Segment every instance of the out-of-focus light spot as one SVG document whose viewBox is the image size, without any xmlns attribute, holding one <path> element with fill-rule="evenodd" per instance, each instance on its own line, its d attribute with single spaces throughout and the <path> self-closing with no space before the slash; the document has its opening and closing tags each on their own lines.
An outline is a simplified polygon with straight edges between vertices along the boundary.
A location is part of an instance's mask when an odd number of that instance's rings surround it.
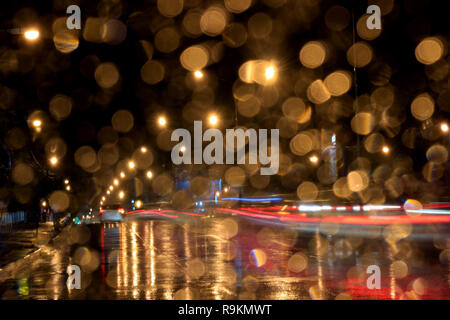
<svg viewBox="0 0 450 320">
<path fill-rule="evenodd" d="M 250 36 L 257 39 L 262 39 L 266 38 L 271 34 L 273 26 L 273 23 L 271 17 L 264 13 L 260 12 L 251 16 L 249 20 L 248 21 L 248 28 Z"/>
<path fill-rule="evenodd" d="M 300 51 L 299 56 L 300 61 L 302 64 L 304 66 L 311 69 L 314 69 L 320 66 L 325 62 L 326 58 L 326 48 L 321 42 L 317 41 L 312 41 L 305 44 Z"/>
<path fill-rule="evenodd" d="M 119 72 L 116 66 L 112 63 L 101 63 L 96 69 L 94 75 L 96 81 L 98 85 L 102 88 L 107 89 L 111 88 L 118 83 L 120 76 Z"/>
<path fill-rule="evenodd" d="M 204 68 L 207 64 L 209 60 L 209 53 L 204 47 L 199 45 L 195 45 L 187 48 L 181 53 L 180 58 L 181 65 L 187 70 L 195 72 L 196 70 L 200 70 Z"/>
<path fill-rule="evenodd" d="M 368 43 L 364 42 L 357 42 L 348 49 L 347 54 L 347 59 L 349 64 L 353 66 L 358 68 L 362 68 L 366 66 L 372 61 L 373 57 L 373 51 L 371 47 Z"/>
<path fill-rule="evenodd" d="M 441 131 L 444 133 L 448 133 L 449 131 L 449 127 L 447 123 L 442 123 L 440 126 Z"/>
<path fill-rule="evenodd" d="M 128 166 L 130 169 L 134 169 L 135 167 L 135 162 L 134 161 L 130 161 L 128 162 Z"/>
<path fill-rule="evenodd" d="M 340 96 L 344 94 L 351 88 L 352 78 L 350 73 L 346 71 L 335 71 L 327 76 L 324 81 L 324 83 L 328 90 L 332 96 Z"/>
<path fill-rule="evenodd" d="M 143 204 L 141 200 L 137 200 L 136 202 L 136 206 L 137 208 L 141 208 Z"/>
<path fill-rule="evenodd" d="M 105 201 L 106 199 L 104 195 L 102 198 L 102 201 Z"/>
<path fill-rule="evenodd" d="M 306 255 L 300 252 L 294 254 L 289 258 L 288 263 L 288 267 L 289 271 L 297 273 L 302 271 L 307 267 L 308 263 L 308 259 Z"/>
<path fill-rule="evenodd" d="M 324 103 L 330 99 L 331 95 L 328 89 L 322 80 L 319 79 L 312 82 L 307 89 L 307 96 L 310 101 L 316 104 L 320 104 Z"/>
<path fill-rule="evenodd" d="M 361 170 L 354 170 L 356 171 L 351 171 L 347 176 L 347 181 L 349 189 L 354 192 L 358 192 L 363 190 L 366 189 L 369 183 L 369 178 L 366 172 Z"/>
<path fill-rule="evenodd" d="M 109 191 L 111 190 L 107 190 L 107 193 L 109 196 L 111 192 Z"/>
<path fill-rule="evenodd" d="M 345 7 L 337 5 L 330 7 L 325 14 L 325 22 L 327 26 L 330 30 L 337 31 L 341 31 L 343 30 L 349 25 L 350 21 L 350 17 L 351 17 L 349 12 Z"/>
<path fill-rule="evenodd" d="M 316 185 L 312 182 L 308 181 L 304 181 L 298 186 L 297 191 L 297 195 L 301 200 L 306 201 L 311 201 L 316 199 L 318 195 L 319 191 Z"/>
<path fill-rule="evenodd" d="M 147 152 L 147 148 L 144 146 L 143 145 L 140 149 L 141 153 L 146 153 Z"/>
<path fill-rule="evenodd" d="M 228 192 L 229 191 L 228 187 L 225 187 L 224 190 L 224 192 Z"/>
<path fill-rule="evenodd" d="M 416 58 L 419 62 L 423 64 L 428 65 L 432 64 L 436 62 L 443 56 L 444 52 L 444 46 L 442 42 L 439 38 L 435 37 L 429 37 L 422 40 L 418 45 L 415 50 L 415 54 Z"/>
<path fill-rule="evenodd" d="M 38 39 L 40 34 L 38 30 L 36 29 L 29 29 L 24 32 L 24 36 L 27 40 L 31 40 L 32 41 Z"/>
<path fill-rule="evenodd" d="M 72 109 L 72 99 L 69 97 L 64 95 L 58 94 L 52 98 L 49 104 L 49 110 L 51 114 L 56 120 L 60 121 L 67 118 L 70 114 Z"/>
<path fill-rule="evenodd" d="M 69 184 L 69 180 L 67 179 L 65 179 L 64 182 L 64 184 L 67 184 L 65 185 Z"/>
<path fill-rule="evenodd" d="M 112 191 L 114 190 L 114 188 L 111 184 L 111 186 L 109 186 L 109 190 Z"/>
<path fill-rule="evenodd" d="M 122 172 L 120 172 L 120 176 L 121 178 L 125 178 L 125 174 L 122 170 Z"/>
<path fill-rule="evenodd" d="M 253 262 L 257 267 L 262 267 L 267 261 L 267 256 L 264 250 L 260 249 L 254 249 L 250 251 Z"/>
<path fill-rule="evenodd" d="M 46 201 L 44 201 L 41 203 L 42 207 L 46 207 L 47 205 Z"/>
<path fill-rule="evenodd" d="M 180 152 L 184 153 L 186 151 L 186 147 L 185 146 L 181 146 L 180 151 Z"/>
<path fill-rule="evenodd" d="M 208 120 L 210 124 L 214 126 L 215 125 L 218 123 L 218 117 L 215 115 L 211 115 Z"/>
<path fill-rule="evenodd" d="M 165 117 L 161 116 L 158 119 L 158 125 L 161 127 L 165 127 L 167 123 L 167 119 Z"/>
<path fill-rule="evenodd" d="M 390 148 L 388 146 L 384 146 L 382 149 L 382 151 L 384 154 L 388 154 L 390 152 Z"/>
<path fill-rule="evenodd" d="M 142 67 L 140 73 L 142 80 L 146 83 L 150 85 L 154 85 L 163 80 L 166 72 L 165 69 L 164 65 L 160 62 L 155 60 L 148 60 Z"/>
<path fill-rule="evenodd" d="M 163 16 L 171 18 L 176 16 L 180 14 L 182 12 L 184 5 L 184 0 L 158 0 L 157 2 L 157 6 L 158 10 Z"/>
<path fill-rule="evenodd" d="M 200 27 L 203 33 L 209 36 L 216 36 L 222 33 L 226 26 L 227 22 L 227 13 L 222 7 L 218 6 L 212 6 L 205 11 L 202 15 L 200 21 Z"/>
<path fill-rule="evenodd" d="M 63 53 L 69 53 L 77 49 L 79 44 L 79 40 L 76 34 L 71 32 L 68 30 L 64 30 L 57 32 L 53 37 L 53 41 L 56 49 L 59 51 Z"/>
<path fill-rule="evenodd" d="M 149 179 L 151 179 L 153 176 L 152 170 L 151 172 L 150 170 L 146 172 L 146 177 Z"/>
<path fill-rule="evenodd" d="M 224 3 L 226 8 L 232 13 L 241 13 L 248 9 L 252 3 L 252 0 L 225 0 Z"/>
<path fill-rule="evenodd" d="M 67 191 L 70 191 L 71 190 L 71 186 L 69 185 L 67 185 L 66 188 Z"/>
<path fill-rule="evenodd" d="M 197 79 L 202 79 L 204 76 L 203 72 L 198 70 L 194 72 L 194 77 Z"/>
<path fill-rule="evenodd" d="M 375 126 L 375 119 L 373 115 L 371 113 L 367 112 L 359 112 L 352 118 L 351 123 L 351 127 L 354 132 L 361 135 L 367 135 L 371 133 Z"/>
<path fill-rule="evenodd" d="M 124 198 L 125 194 L 123 191 L 120 191 L 119 194 L 119 198 L 122 199 Z"/>
<path fill-rule="evenodd" d="M 434 100 L 427 92 L 416 97 L 411 104 L 411 112 L 414 118 L 418 120 L 423 121 L 428 119 L 433 115 L 435 107 Z"/>
<path fill-rule="evenodd" d="M 33 126 L 37 128 L 41 126 L 42 123 L 41 120 L 35 120 L 32 122 Z"/>
<path fill-rule="evenodd" d="M 114 185 L 117 185 L 115 186 L 119 185 L 119 180 L 118 179 L 114 179 L 114 182 L 113 180 Z"/>
</svg>

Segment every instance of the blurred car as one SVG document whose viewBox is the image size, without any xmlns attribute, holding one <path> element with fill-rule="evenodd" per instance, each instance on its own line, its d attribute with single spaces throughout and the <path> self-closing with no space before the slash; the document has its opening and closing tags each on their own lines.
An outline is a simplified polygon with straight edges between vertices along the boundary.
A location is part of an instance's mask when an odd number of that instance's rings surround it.
<svg viewBox="0 0 450 320">
<path fill-rule="evenodd" d="M 122 217 L 125 213 L 125 209 L 119 204 L 114 204 L 110 205 L 107 205 L 99 209 L 101 221 L 122 221 Z"/>
</svg>

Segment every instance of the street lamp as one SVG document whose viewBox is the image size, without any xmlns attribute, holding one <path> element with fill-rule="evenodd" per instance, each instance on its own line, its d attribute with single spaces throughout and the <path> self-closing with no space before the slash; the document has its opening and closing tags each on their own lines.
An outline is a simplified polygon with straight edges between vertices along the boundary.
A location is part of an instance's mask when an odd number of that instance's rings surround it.
<svg viewBox="0 0 450 320">
<path fill-rule="evenodd" d="M 56 166 L 58 162 L 58 158 L 56 156 L 52 156 L 49 160 L 51 165 L 54 166 Z"/>
<path fill-rule="evenodd" d="M 267 80 L 270 80 L 274 78 L 275 74 L 275 69 L 273 65 L 268 66 L 265 70 L 265 76 Z"/>
<path fill-rule="evenodd" d="M 119 185 L 119 180 L 118 179 L 114 179 L 114 182 L 113 180 L 114 185 L 117 185 L 115 186 Z"/>
<path fill-rule="evenodd" d="M 202 71 L 198 70 L 194 72 L 194 76 L 195 78 L 200 80 L 201 79 L 205 76 L 204 75 Z"/>
<path fill-rule="evenodd" d="M 152 178 L 153 174 L 149 169 L 146 173 L 147 178 L 150 179 Z"/>
<path fill-rule="evenodd" d="M 167 119 L 163 116 L 160 116 L 158 119 L 158 125 L 161 127 L 165 127 L 167 123 Z"/>
<path fill-rule="evenodd" d="M 449 127 L 447 123 L 442 123 L 440 127 L 441 131 L 444 133 L 448 133 L 449 131 Z"/>
<path fill-rule="evenodd" d="M 142 202 L 141 200 L 137 200 L 136 202 L 136 206 L 137 208 L 141 208 L 143 203 Z"/>
<path fill-rule="evenodd" d="M 123 199 L 125 195 L 123 191 L 120 191 L 119 194 L 119 198 L 122 199 Z"/>
<path fill-rule="evenodd" d="M 64 182 L 66 185 L 69 184 L 69 180 L 67 179 L 65 179 Z"/>
<path fill-rule="evenodd" d="M 111 184 L 109 187 L 110 192 L 111 190 L 112 192 L 114 188 Z"/>
<path fill-rule="evenodd" d="M 135 163 L 133 161 L 129 161 L 128 164 L 128 165 L 130 169 L 134 169 L 135 167 Z"/>
<path fill-rule="evenodd" d="M 71 189 L 70 185 L 67 185 L 66 188 L 67 191 L 70 191 Z"/>
<path fill-rule="evenodd" d="M 24 37 L 28 40 L 33 41 L 39 38 L 39 34 L 40 34 L 38 30 L 36 29 L 29 29 L 24 32 Z"/>
<path fill-rule="evenodd" d="M 314 155 L 309 158 L 309 159 L 311 163 L 316 164 L 318 163 L 319 159 L 316 155 Z"/>
<path fill-rule="evenodd" d="M 140 149 L 141 153 L 146 153 L 147 152 L 147 148 L 144 146 L 143 145 Z"/>
<path fill-rule="evenodd" d="M 122 172 L 120 172 L 120 176 L 121 178 L 125 178 L 125 174 L 122 170 Z"/>
<path fill-rule="evenodd" d="M 217 116 L 213 114 L 214 115 L 210 115 L 209 118 L 209 123 L 213 126 L 214 126 L 218 123 L 218 119 L 219 120 Z"/>
<path fill-rule="evenodd" d="M 40 128 L 42 124 L 42 121 L 38 119 L 37 119 L 33 121 L 32 124 L 35 128 Z"/>
<path fill-rule="evenodd" d="M 388 154 L 390 152 L 390 148 L 387 146 L 383 146 L 382 151 L 384 154 Z"/>
<path fill-rule="evenodd" d="M 42 201 L 41 206 L 45 208 L 47 205 L 46 201 Z"/>
</svg>

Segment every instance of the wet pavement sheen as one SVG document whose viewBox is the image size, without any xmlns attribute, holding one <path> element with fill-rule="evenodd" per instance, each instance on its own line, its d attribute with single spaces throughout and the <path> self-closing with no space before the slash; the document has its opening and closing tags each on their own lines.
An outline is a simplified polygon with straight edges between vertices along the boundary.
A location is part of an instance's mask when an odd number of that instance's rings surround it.
<svg viewBox="0 0 450 320">
<path fill-rule="evenodd" d="M 126 220 L 122 222 L 70 226 L 55 240 L 53 245 L 43 249 L 39 257 L 20 266 L 9 280 L 0 284 L 1 299 L 448 299 L 450 295 L 450 273 L 448 259 L 449 239 L 421 238 L 413 227 L 405 237 L 405 230 L 389 230 L 381 226 L 358 234 L 339 231 L 339 226 L 316 226 L 305 231 L 268 224 L 260 224 L 236 217 L 217 217 L 180 221 L 144 218 Z M 68 276 L 66 272 L 67 266 L 73 264 L 81 266 L 81 289 L 68 289 L 66 283 Z M 368 289 L 367 284 L 367 268 L 371 265 L 379 266 L 381 273 L 381 289 Z M 398 233 L 394 240 L 386 235 L 388 231 Z M 365 231 L 363 226 L 354 226 L 360 231 Z"/>
</svg>

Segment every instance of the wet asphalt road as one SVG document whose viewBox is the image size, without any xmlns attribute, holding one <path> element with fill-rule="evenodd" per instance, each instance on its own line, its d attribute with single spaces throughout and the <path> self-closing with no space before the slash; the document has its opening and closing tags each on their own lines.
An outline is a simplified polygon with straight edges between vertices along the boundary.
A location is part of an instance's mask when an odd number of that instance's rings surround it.
<svg viewBox="0 0 450 320">
<path fill-rule="evenodd" d="M 197 217 L 181 220 L 141 216 L 129 218 L 122 222 L 89 224 L 68 227 L 55 239 L 53 245 L 45 247 L 37 258 L 18 267 L 11 278 L 0 284 L 0 299 L 450 299 L 450 282 L 448 225 L 428 225 L 422 228 L 417 227 L 353 226 L 349 229 L 320 225 L 288 227 L 251 220 L 236 216 Z M 81 289 L 68 290 L 66 267 L 74 263 L 82 268 Z M 368 265 L 379 265 L 381 273 L 381 289 L 367 288 Z"/>
</svg>

